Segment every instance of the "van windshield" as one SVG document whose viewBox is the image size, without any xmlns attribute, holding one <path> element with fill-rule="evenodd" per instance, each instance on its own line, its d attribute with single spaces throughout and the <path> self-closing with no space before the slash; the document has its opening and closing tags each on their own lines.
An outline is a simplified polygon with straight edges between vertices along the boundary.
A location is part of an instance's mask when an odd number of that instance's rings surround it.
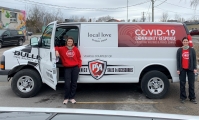
<svg viewBox="0 0 199 120">
<path fill-rule="evenodd" d="M 4 30 L 0 30 L 0 36 L 6 31 Z"/>
</svg>

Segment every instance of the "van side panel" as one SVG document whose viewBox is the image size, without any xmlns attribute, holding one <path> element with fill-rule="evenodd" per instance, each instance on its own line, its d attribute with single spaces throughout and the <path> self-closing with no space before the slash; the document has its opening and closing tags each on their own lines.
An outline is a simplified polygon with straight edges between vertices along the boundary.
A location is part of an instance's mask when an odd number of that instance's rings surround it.
<svg viewBox="0 0 199 120">
<path fill-rule="evenodd" d="M 143 24 L 145 25 L 121 24 L 112 23 L 108 24 L 81 24 L 80 41 L 81 43 L 79 47 L 82 57 L 82 62 L 83 66 L 80 70 L 80 76 L 78 82 L 83 83 L 138 83 L 140 75 L 143 69 L 151 65 L 159 65 L 163 66 L 168 69 L 172 77 L 174 82 L 178 82 L 178 76 L 176 72 L 176 52 L 181 44 L 181 39 L 187 34 L 182 24 L 172 25 L 165 25 L 157 24 L 151 25 Z"/>
</svg>

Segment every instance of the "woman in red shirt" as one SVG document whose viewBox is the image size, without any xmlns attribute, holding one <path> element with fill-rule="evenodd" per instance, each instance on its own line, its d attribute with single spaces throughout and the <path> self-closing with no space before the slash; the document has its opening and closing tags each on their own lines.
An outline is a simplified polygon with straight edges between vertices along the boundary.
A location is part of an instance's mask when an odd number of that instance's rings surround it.
<svg viewBox="0 0 199 120">
<path fill-rule="evenodd" d="M 196 53 L 194 49 L 195 48 L 189 47 L 189 42 L 187 37 L 184 37 L 182 40 L 183 45 L 182 47 L 178 49 L 177 54 L 177 73 L 179 74 L 180 84 L 180 98 L 182 103 L 184 103 L 186 99 L 187 98 L 185 89 L 186 81 L 186 75 L 188 76 L 189 92 L 189 98 L 192 103 L 197 104 L 195 94 L 194 87 L 195 79 L 195 75 L 197 71 L 196 57 Z"/>
<path fill-rule="evenodd" d="M 76 103 L 75 99 L 74 99 L 76 91 L 77 86 L 77 82 L 80 69 L 80 68 L 82 65 L 81 55 L 77 47 L 74 46 L 74 39 L 72 37 L 68 37 L 66 41 L 66 46 L 60 47 L 56 47 L 55 46 L 56 56 L 61 58 L 63 66 L 65 67 L 65 76 L 64 74 L 65 82 L 65 94 L 63 104 L 67 104 L 69 100 L 72 103 Z"/>
</svg>

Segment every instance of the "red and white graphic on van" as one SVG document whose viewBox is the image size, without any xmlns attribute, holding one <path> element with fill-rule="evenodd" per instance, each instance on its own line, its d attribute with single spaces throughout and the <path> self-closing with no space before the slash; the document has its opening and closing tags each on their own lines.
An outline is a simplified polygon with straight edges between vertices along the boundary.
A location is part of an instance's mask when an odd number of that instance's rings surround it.
<svg viewBox="0 0 199 120">
<path fill-rule="evenodd" d="M 107 66 L 107 62 L 106 61 L 98 60 L 93 60 L 95 61 L 90 61 L 88 62 L 90 74 L 93 75 L 91 76 L 97 80 L 101 78 L 104 74 L 106 70 Z"/>
<path fill-rule="evenodd" d="M 183 25 L 179 24 L 174 25 L 173 23 L 172 25 L 168 23 L 167 25 L 157 24 L 135 24 L 137 25 L 130 24 L 132 25 L 124 24 L 119 24 L 118 27 L 118 47 L 180 47 L 182 46 L 182 42 L 181 41 L 183 37 L 187 37 L 187 34 L 185 29 Z"/>
</svg>

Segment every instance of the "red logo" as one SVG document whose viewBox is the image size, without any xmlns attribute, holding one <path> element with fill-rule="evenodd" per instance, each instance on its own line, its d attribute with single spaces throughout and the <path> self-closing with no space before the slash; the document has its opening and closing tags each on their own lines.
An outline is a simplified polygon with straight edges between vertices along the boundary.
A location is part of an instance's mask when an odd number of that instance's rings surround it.
<svg viewBox="0 0 199 120">
<path fill-rule="evenodd" d="M 66 53 L 67 56 L 69 57 L 73 57 L 75 54 L 73 50 L 68 50 Z"/>
<path fill-rule="evenodd" d="M 185 59 L 189 59 L 189 53 L 188 52 L 184 52 L 182 55 L 183 58 Z"/>
<path fill-rule="evenodd" d="M 107 64 L 107 62 L 106 61 L 98 60 L 93 60 L 95 61 L 90 61 L 88 62 L 90 74 L 93 75 L 91 76 L 97 80 L 99 80 L 104 74 L 106 70 Z"/>
</svg>

